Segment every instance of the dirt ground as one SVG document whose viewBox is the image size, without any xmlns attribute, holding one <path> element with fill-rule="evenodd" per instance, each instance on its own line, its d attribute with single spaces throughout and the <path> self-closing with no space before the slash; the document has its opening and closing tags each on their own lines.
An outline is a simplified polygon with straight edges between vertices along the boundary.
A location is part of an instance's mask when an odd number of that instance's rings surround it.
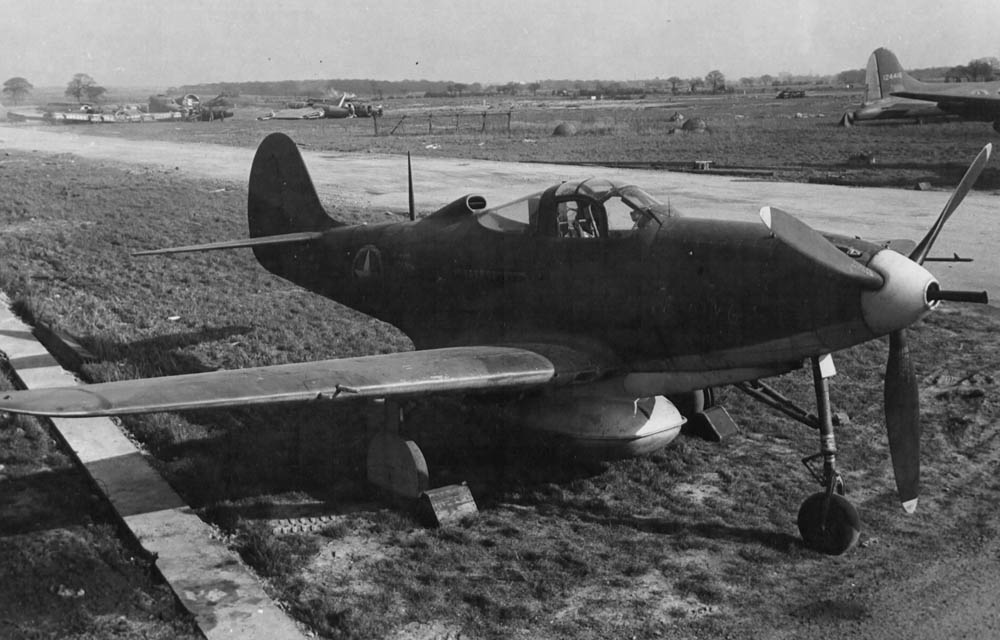
<svg viewBox="0 0 1000 640">
<path fill-rule="evenodd" d="M 807 635 L 891 639 L 1000 637 L 1000 611 L 996 606 L 995 584 L 1000 577 L 1000 516 L 993 507 L 1000 496 L 997 411 L 1000 364 L 990 354 L 1000 353 L 995 308 L 972 312 L 948 311 L 934 327 L 936 339 L 927 338 L 922 394 L 927 422 L 934 424 L 930 448 L 937 452 L 925 476 L 929 494 L 916 518 L 903 521 L 889 498 L 873 489 L 886 470 L 856 471 L 860 478 L 852 498 L 872 516 L 871 528 L 854 554 L 835 559 L 806 556 L 784 537 L 743 530 L 728 524 L 695 529 L 723 545 L 673 550 L 672 562 L 698 575 L 724 576 L 735 571 L 757 572 L 736 580 L 764 588 L 746 591 L 746 615 L 721 586 L 711 598 L 695 587 L 682 596 L 661 571 L 633 570 L 633 580 L 573 591 L 557 611 L 525 612 L 552 618 L 527 630 L 511 623 L 512 637 L 566 636 L 567 621 L 583 619 L 582 637 L 598 637 L 607 629 L 628 628 L 627 617 L 644 616 L 655 623 L 644 627 L 647 637 L 801 638 Z M 884 237 L 912 237 L 933 220 L 948 194 L 736 181 L 732 179 L 646 172 L 601 172 L 626 176 L 693 213 L 712 211 L 726 216 L 753 215 L 762 203 L 785 207 L 821 228 Z M 196 178 L 210 177 L 243 190 L 252 154 L 249 149 L 85 138 L 71 131 L 0 126 L 0 149 L 66 154 L 127 167 L 152 167 Z M 566 167 L 436 159 L 416 168 L 418 206 L 424 211 L 478 187 L 493 202 L 547 185 L 565 175 Z M 393 157 L 314 153 L 306 157 L 325 203 L 372 212 L 401 209 L 406 199 Z M 350 531 L 318 552 L 302 572 L 317 598 L 337 593 L 346 578 L 355 581 L 354 597 L 373 597 L 366 579 L 393 549 L 422 549 L 426 541 L 419 533 L 388 547 L 373 544 L 376 533 Z M 973 193 L 940 242 L 942 249 L 977 257 L 970 274 L 963 265 L 936 270 L 948 288 L 993 287 L 998 267 L 991 242 L 996 225 L 986 217 L 996 206 L 995 195 Z M 579 509 L 570 524 L 552 525 L 545 505 L 498 504 L 488 517 L 507 516 L 549 536 L 573 535 L 572 527 L 594 523 L 638 529 L 665 526 L 651 512 L 623 523 Z M 711 466 L 668 488 L 676 500 L 724 514 L 730 487 Z M 30 580 L 24 572 L 8 576 L 7 591 L 0 591 L 0 637 L 49 637 L 53 634 L 32 635 L 23 615 L 15 613 L 18 581 Z M 141 586 L 131 609 L 173 625 L 178 636 L 190 632 L 162 594 L 162 584 Z M 67 637 L 173 637 L 106 612 L 105 630 L 73 635 L 73 625 L 50 624 Z M 397 629 L 392 638 L 470 637 L 452 622 L 425 619 Z M 79 585 L 61 582 L 58 564 L 45 570 L 55 602 L 78 602 Z M 749 433 L 712 459 L 753 459 L 761 442 Z M 127 555 L 114 561 L 120 585 L 149 567 L 144 561 Z M 59 522 L 67 503 L 49 496 L 51 509 L 34 516 L 38 522 Z M 573 490 L 555 487 L 542 493 L 572 502 Z M 765 455 L 784 453 L 785 440 L 768 441 Z M 84 575 L 87 568 L 74 558 L 67 572 L 67 577 Z M 42 540 L 41 525 L 18 532 Z M 485 547 L 489 536 L 473 530 L 473 542 Z M 89 554 L 84 536 L 82 548 L 67 554 L 76 559 Z M 54 608 L 65 615 L 82 616 L 78 608 Z M 794 559 L 794 571 L 785 576 L 786 555 Z M 117 545 L 103 556 L 128 553 Z M 963 349 L 978 353 L 965 364 Z M 93 515 L 72 515 L 88 523 Z"/>
</svg>

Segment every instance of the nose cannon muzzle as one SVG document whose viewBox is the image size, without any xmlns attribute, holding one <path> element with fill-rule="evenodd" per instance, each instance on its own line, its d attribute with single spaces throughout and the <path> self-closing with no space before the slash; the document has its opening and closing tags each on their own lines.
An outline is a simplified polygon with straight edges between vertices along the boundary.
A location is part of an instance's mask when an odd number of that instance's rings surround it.
<svg viewBox="0 0 1000 640">
<path fill-rule="evenodd" d="M 940 287 L 936 279 L 926 269 L 899 253 L 886 249 L 876 254 L 867 266 L 884 278 L 884 285 L 875 291 L 863 291 L 861 303 L 863 318 L 866 325 L 875 335 L 881 335 L 907 327 L 920 319 L 938 304 Z"/>
</svg>

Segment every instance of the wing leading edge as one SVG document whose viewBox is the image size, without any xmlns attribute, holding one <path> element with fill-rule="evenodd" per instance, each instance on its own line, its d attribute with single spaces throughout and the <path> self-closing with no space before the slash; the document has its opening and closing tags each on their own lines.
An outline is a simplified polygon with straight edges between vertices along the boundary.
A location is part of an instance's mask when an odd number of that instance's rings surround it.
<svg viewBox="0 0 1000 640">
<path fill-rule="evenodd" d="M 379 398 L 436 393 L 536 387 L 574 380 L 584 373 L 596 374 L 592 362 L 581 354 L 563 354 L 577 357 L 557 357 L 558 365 L 549 357 L 530 349 L 515 347 L 472 346 L 396 353 L 361 357 L 100 383 L 81 386 L 0 392 L 0 411 L 57 417 L 88 417 L 299 402 L 314 400 L 338 401 L 359 398 Z"/>
</svg>

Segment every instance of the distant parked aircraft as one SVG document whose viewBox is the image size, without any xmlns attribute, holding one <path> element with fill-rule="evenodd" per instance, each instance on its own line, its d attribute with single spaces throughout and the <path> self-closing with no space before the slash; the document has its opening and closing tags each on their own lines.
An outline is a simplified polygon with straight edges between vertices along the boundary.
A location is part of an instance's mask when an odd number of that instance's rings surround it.
<svg viewBox="0 0 1000 640">
<path fill-rule="evenodd" d="M 858 121 L 905 119 L 921 122 L 931 119 L 947 118 L 947 113 L 931 102 L 904 97 L 894 92 L 901 91 L 910 83 L 927 84 L 917 81 L 903 71 L 895 55 L 889 49 L 879 48 L 872 53 L 868 60 L 866 74 L 866 92 L 864 101 L 858 109 L 845 112 L 840 123 L 844 126 L 849 126 Z"/>
<path fill-rule="evenodd" d="M 1000 81 L 987 82 L 933 83 L 919 81 L 905 72 L 894 54 L 886 48 L 879 48 L 873 52 L 869 59 L 866 76 L 867 92 L 866 101 L 859 110 L 845 113 L 841 123 L 847 125 L 858 120 L 897 118 L 909 118 L 921 121 L 928 118 L 954 116 L 966 120 L 992 122 L 994 130 L 1000 133 Z"/>
</svg>

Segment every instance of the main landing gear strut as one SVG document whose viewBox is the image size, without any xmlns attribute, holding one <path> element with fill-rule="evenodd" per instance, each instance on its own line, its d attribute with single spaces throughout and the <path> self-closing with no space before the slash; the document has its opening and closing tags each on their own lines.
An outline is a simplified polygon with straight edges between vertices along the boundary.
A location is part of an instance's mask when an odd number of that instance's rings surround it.
<svg viewBox="0 0 1000 640">
<path fill-rule="evenodd" d="M 439 526 L 457 522 L 476 515 L 478 511 L 473 497 L 465 483 L 429 489 L 428 466 L 422 453 L 417 444 L 401 435 L 401 428 L 404 418 L 404 411 L 398 401 L 388 399 L 381 402 L 383 410 L 382 415 L 374 420 L 375 432 L 370 440 L 367 457 L 367 468 L 368 480 L 402 502 L 416 503 L 416 511 L 420 519 L 430 524 Z"/>
<path fill-rule="evenodd" d="M 830 400 L 828 379 L 836 374 L 831 355 L 811 358 L 818 415 L 808 414 L 782 395 L 760 382 L 741 384 L 739 388 L 755 398 L 818 430 L 820 435 L 820 452 L 803 460 L 804 464 L 823 489 L 808 497 L 802 504 L 798 513 L 797 524 L 805 544 L 815 550 L 832 555 L 840 555 L 857 545 L 860 533 L 860 523 L 856 508 L 844 497 L 845 487 L 836 465 L 836 445 Z M 821 458 L 823 463 L 822 472 L 817 471 L 812 465 Z"/>
</svg>

